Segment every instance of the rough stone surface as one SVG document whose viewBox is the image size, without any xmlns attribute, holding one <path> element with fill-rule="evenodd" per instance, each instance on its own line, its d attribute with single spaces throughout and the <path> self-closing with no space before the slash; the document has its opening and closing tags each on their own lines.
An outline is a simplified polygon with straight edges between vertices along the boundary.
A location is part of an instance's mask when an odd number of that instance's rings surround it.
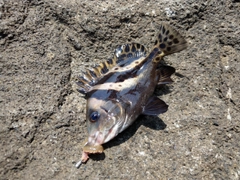
<svg viewBox="0 0 240 180">
<path fill-rule="evenodd" d="M 134 2 L 115 0 L 100 1 L 54 0 L 49 1 L 39 0 L 0 0 L 0 153 L 0 179 L 143 179 L 200 179 L 229 179 L 238 180 L 240 175 L 240 72 L 240 3 L 236 0 L 216 0 L 200 1 L 188 0 L 158 1 L 152 0 L 148 1 L 140 0 Z M 185 36 L 189 43 L 188 49 L 165 58 L 166 63 L 176 68 L 177 72 L 173 78 L 176 82 L 155 92 L 169 105 L 169 111 L 159 117 L 140 116 L 133 125 L 113 140 L 105 145 L 105 154 L 91 156 L 90 160 L 77 170 L 74 165 L 81 157 L 82 142 L 86 137 L 85 107 L 86 101 L 76 90 L 75 80 L 81 71 L 110 57 L 116 46 L 131 42 L 137 42 L 145 45 L 149 50 L 153 46 L 158 27 L 161 22 L 167 22 L 177 28 Z"/>
</svg>

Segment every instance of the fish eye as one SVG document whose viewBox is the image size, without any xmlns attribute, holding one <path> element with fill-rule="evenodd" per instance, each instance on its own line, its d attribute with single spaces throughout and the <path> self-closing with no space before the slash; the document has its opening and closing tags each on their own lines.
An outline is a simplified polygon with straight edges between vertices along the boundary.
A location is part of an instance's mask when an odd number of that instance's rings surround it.
<svg viewBox="0 0 240 180">
<path fill-rule="evenodd" d="M 90 118 L 91 123 L 92 122 L 96 122 L 100 117 L 100 113 L 96 111 L 95 111 L 91 113 Z"/>
</svg>

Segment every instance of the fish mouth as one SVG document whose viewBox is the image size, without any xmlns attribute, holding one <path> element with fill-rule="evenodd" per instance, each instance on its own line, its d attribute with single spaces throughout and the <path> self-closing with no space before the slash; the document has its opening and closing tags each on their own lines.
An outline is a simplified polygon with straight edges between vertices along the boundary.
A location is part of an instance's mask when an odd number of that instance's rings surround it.
<svg viewBox="0 0 240 180">
<path fill-rule="evenodd" d="M 94 134 L 95 135 L 89 136 L 88 141 L 89 144 L 96 145 L 100 145 L 104 143 L 104 140 L 105 138 L 102 132 L 98 131 Z"/>
<path fill-rule="evenodd" d="M 102 144 L 109 141 L 110 140 L 115 137 L 118 133 L 118 126 L 113 126 L 110 130 L 106 131 L 105 136 L 103 132 L 97 131 L 94 135 L 90 136 L 89 137 L 87 141 L 84 145 L 83 149 L 82 156 L 80 163 L 80 164 L 86 162 L 89 158 L 89 154 L 103 153 L 104 150 Z M 79 167 L 79 165 L 77 162 L 76 167 Z"/>
<path fill-rule="evenodd" d="M 108 130 L 106 130 L 102 132 L 98 130 L 96 133 L 90 136 L 89 137 L 87 142 L 84 146 L 83 148 L 85 152 L 92 153 L 99 153 L 103 152 L 103 149 L 101 145 L 109 141 L 115 137 L 118 133 L 118 125 L 116 125 L 114 126 Z"/>
</svg>

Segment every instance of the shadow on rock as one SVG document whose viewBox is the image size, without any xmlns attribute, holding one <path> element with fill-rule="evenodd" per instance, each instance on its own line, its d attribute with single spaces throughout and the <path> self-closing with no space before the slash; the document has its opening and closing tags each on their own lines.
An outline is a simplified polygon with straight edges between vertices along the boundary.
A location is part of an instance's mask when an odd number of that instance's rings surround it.
<svg viewBox="0 0 240 180">
<path fill-rule="evenodd" d="M 129 139 L 135 134 L 139 127 L 143 125 L 150 128 L 154 130 L 163 130 L 165 129 L 167 125 L 157 116 L 148 116 L 140 115 L 136 121 L 128 128 L 112 140 L 105 144 L 103 144 L 104 149 L 106 149 L 110 148 L 114 146 L 118 146 L 123 143 L 127 141 Z M 105 153 L 100 153 L 102 154 L 91 154 L 89 155 L 91 159 L 92 159 L 95 161 L 105 160 Z"/>
<path fill-rule="evenodd" d="M 143 125 L 150 128 L 154 130 L 163 130 L 166 128 L 166 124 L 157 116 L 148 116 L 140 115 L 140 116 L 131 126 L 121 133 L 115 138 L 109 142 L 103 145 L 104 147 L 104 149 L 106 149 L 110 148 L 114 146 L 117 146 L 123 143 L 129 139 L 135 134 L 139 127 Z"/>
<path fill-rule="evenodd" d="M 105 156 L 106 158 L 104 151 L 103 153 L 97 154 L 89 154 L 90 159 L 94 160 L 95 161 L 101 161 L 105 159 Z"/>
</svg>

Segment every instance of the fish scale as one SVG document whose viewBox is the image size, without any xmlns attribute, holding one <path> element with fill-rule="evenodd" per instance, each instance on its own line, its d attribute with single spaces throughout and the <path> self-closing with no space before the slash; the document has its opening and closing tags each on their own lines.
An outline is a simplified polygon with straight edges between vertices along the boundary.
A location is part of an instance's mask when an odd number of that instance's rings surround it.
<svg viewBox="0 0 240 180">
<path fill-rule="evenodd" d="M 149 115 L 158 115 L 167 111 L 168 106 L 164 101 L 153 95 L 155 87 L 174 82 L 170 77 L 175 71 L 174 67 L 166 66 L 158 66 L 163 57 L 182 50 L 187 47 L 187 41 L 174 29 L 165 23 L 160 26 L 159 32 L 152 51 L 147 56 L 147 51 L 143 45 L 136 43 L 127 44 L 119 46 L 115 50 L 113 58 L 103 62 L 94 68 L 88 70 L 79 77 L 79 81 L 77 83 L 79 86 L 79 92 L 86 96 L 87 102 L 87 111 L 86 116 L 88 133 L 88 137 L 83 147 L 82 160 L 76 164 L 77 168 L 83 162 L 88 160 L 88 154 L 99 153 L 103 152 L 102 144 L 106 143 L 115 137 L 121 132 L 131 125 L 137 118 L 140 114 Z"/>
</svg>

